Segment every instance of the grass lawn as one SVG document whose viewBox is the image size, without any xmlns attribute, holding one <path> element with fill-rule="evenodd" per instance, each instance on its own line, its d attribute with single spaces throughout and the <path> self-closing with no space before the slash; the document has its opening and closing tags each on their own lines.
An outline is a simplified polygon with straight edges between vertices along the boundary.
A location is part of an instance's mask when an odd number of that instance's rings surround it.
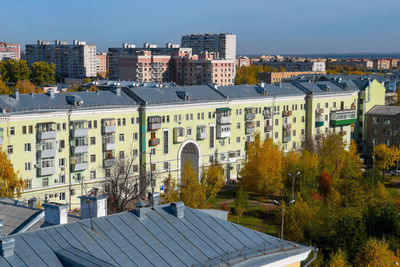
<svg viewBox="0 0 400 267">
<path fill-rule="evenodd" d="M 400 177 L 385 177 L 385 179 L 384 184 L 390 196 L 395 200 L 400 200 L 400 195 L 398 189 L 400 186 Z"/>
</svg>

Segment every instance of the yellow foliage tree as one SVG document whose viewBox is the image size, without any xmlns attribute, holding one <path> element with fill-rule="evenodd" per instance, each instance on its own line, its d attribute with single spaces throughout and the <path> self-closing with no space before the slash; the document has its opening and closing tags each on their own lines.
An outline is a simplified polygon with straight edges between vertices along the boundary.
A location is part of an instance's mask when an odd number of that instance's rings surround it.
<svg viewBox="0 0 400 267">
<path fill-rule="evenodd" d="M 282 153 L 279 147 L 273 143 L 272 139 L 267 139 L 262 142 L 259 134 L 256 134 L 253 142 L 248 142 L 247 153 L 247 157 L 243 167 L 240 173 L 241 179 L 240 184 L 245 187 L 247 191 L 253 191 L 265 194 L 276 194 L 280 192 L 283 187 L 282 180 Z"/>
<path fill-rule="evenodd" d="M 97 87 L 92 85 L 92 86 L 89 87 L 89 91 L 98 91 L 98 88 Z"/>
<path fill-rule="evenodd" d="M 27 80 L 23 80 L 25 81 L 18 81 L 16 85 L 16 89 L 18 89 L 21 95 L 22 94 L 29 94 L 33 92 L 35 92 L 35 88 L 34 84 Z"/>
<path fill-rule="evenodd" d="M 343 167 L 344 167 L 345 147 L 343 140 L 341 135 L 333 133 L 329 133 L 323 137 L 320 143 L 317 148 L 318 152 L 320 167 L 321 170 L 324 170 L 330 174 L 333 179 L 339 177 Z"/>
<path fill-rule="evenodd" d="M 6 153 L 0 149 L 0 197 L 8 197 L 13 198 L 20 195 L 24 187 L 24 182 L 18 175 L 14 170 L 13 166 Z"/>
<path fill-rule="evenodd" d="M 352 266 L 348 263 L 346 254 L 343 250 L 339 249 L 336 253 L 331 254 L 329 261 L 327 264 L 328 267 L 350 267 Z"/>
<path fill-rule="evenodd" d="M 4 81 L 0 80 L 0 93 L 1 95 L 10 94 L 10 93 L 9 89 Z"/>
<path fill-rule="evenodd" d="M 165 202 L 169 203 L 171 202 L 175 202 L 179 200 L 179 192 L 177 189 L 177 184 L 175 180 L 172 177 L 170 172 L 167 181 L 166 187 L 164 190 L 164 198 Z"/>
<path fill-rule="evenodd" d="M 390 167 L 394 166 L 396 159 L 397 161 L 398 155 L 398 149 L 394 147 L 394 148 L 387 147 L 385 144 L 380 144 L 375 147 L 373 155 L 374 154 L 376 167 L 384 172 L 388 170 Z"/>
<path fill-rule="evenodd" d="M 370 238 L 372 239 L 368 240 L 364 247 L 360 252 L 357 258 L 356 262 L 356 266 L 364 267 L 365 266 L 371 267 L 394 266 L 398 265 L 394 262 L 399 262 L 399 260 L 389 248 L 388 244 L 385 240 L 379 241 L 374 238 Z"/>
<path fill-rule="evenodd" d="M 202 172 L 201 178 L 201 182 L 206 198 L 206 204 L 211 200 L 215 198 L 217 194 L 221 189 L 224 183 L 225 176 L 223 167 L 217 162 L 216 162 L 207 167 L 203 167 Z"/>
<path fill-rule="evenodd" d="M 180 188 L 181 190 L 180 195 L 180 199 L 184 202 L 186 206 L 193 208 L 204 208 L 206 199 L 206 196 L 202 186 L 199 181 L 197 171 L 194 170 L 190 161 L 187 160 L 184 165 L 181 176 L 181 183 Z"/>
</svg>

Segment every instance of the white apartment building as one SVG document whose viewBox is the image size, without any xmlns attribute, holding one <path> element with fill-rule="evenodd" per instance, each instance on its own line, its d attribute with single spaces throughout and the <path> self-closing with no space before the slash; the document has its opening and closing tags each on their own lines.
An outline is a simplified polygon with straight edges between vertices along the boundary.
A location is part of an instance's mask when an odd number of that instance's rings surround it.
<svg viewBox="0 0 400 267">
<path fill-rule="evenodd" d="M 216 58 L 225 59 L 236 59 L 236 35 L 227 33 L 222 33 L 218 34 L 196 34 L 186 35 L 182 36 L 181 41 L 181 47 L 185 47 L 192 48 L 192 54 L 200 54 L 206 52 L 212 53 Z"/>
<path fill-rule="evenodd" d="M 38 40 L 36 44 L 26 44 L 26 59 L 29 66 L 38 61 L 44 61 L 48 63 L 54 63 L 56 66 L 56 74 L 65 78 L 73 78 L 96 77 L 96 45 L 90 45 L 85 42 L 74 39 L 73 44 L 56 40 L 54 44 L 50 44 L 49 42 Z"/>
</svg>

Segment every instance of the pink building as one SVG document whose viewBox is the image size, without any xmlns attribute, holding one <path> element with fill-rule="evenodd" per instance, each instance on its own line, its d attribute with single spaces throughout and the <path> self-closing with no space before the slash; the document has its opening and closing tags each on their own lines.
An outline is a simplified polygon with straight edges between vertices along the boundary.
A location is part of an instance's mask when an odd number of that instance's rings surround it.
<svg viewBox="0 0 400 267">
<path fill-rule="evenodd" d="M 107 59 L 107 53 L 101 52 L 96 54 L 96 70 L 97 74 L 99 74 L 103 77 L 107 76 L 106 75 L 107 68 L 108 64 Z"/>
<path fill-rule="evenodd" d="M 10 43 L 6 43 L 5 41 L 1 41 L 3 42 L 0 42 L 0 62 L 4 58 L 20 59 L 20 44 Z"/>
</svg>

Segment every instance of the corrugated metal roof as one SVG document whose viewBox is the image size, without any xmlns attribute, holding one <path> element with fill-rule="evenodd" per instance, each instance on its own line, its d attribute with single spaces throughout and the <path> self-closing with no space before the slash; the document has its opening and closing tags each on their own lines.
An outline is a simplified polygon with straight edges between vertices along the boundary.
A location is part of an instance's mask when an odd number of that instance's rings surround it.
<svg viewBox="0 0 400 267">
<path fill-rule="evenodd" d="M 284 259 L 289 251 L 296 255 L 311 251 L 311 247 L 306 247 L 246 228 L 209 215 L 203 212 L 186 207 L 184 207 L 184 218 L 179 218 L 173 215 L 170 205 L 163 205 L 153 209 L 147 208 L 145 215 L 139 218 L 134 212 L 126 212 L 93 219 L 94 232 L 91 228 L 90 219 L 73 223 L 45 228 L 35 231 L 9 236 L 15 238 L 15 248 L 14 255 L 6 258 L 0 257 L 0 266 L 61 266 L 66 260 L 71 262 L 81 258 L 92 262 L 96 260 L 101 263 L 117 266 L 216 266 L 225 265 L 231 262 L 242 262 L 249 258 L 259 257 L 273 253 Z"/>
<path fill-rule="evenodd" d="M 367 112 L 367 115 L 381 115 L 396 116 L 400 116 L 400 106 L 389 106 L 381 105 L 377 105 L 375 106 Z"/>
</svg>

